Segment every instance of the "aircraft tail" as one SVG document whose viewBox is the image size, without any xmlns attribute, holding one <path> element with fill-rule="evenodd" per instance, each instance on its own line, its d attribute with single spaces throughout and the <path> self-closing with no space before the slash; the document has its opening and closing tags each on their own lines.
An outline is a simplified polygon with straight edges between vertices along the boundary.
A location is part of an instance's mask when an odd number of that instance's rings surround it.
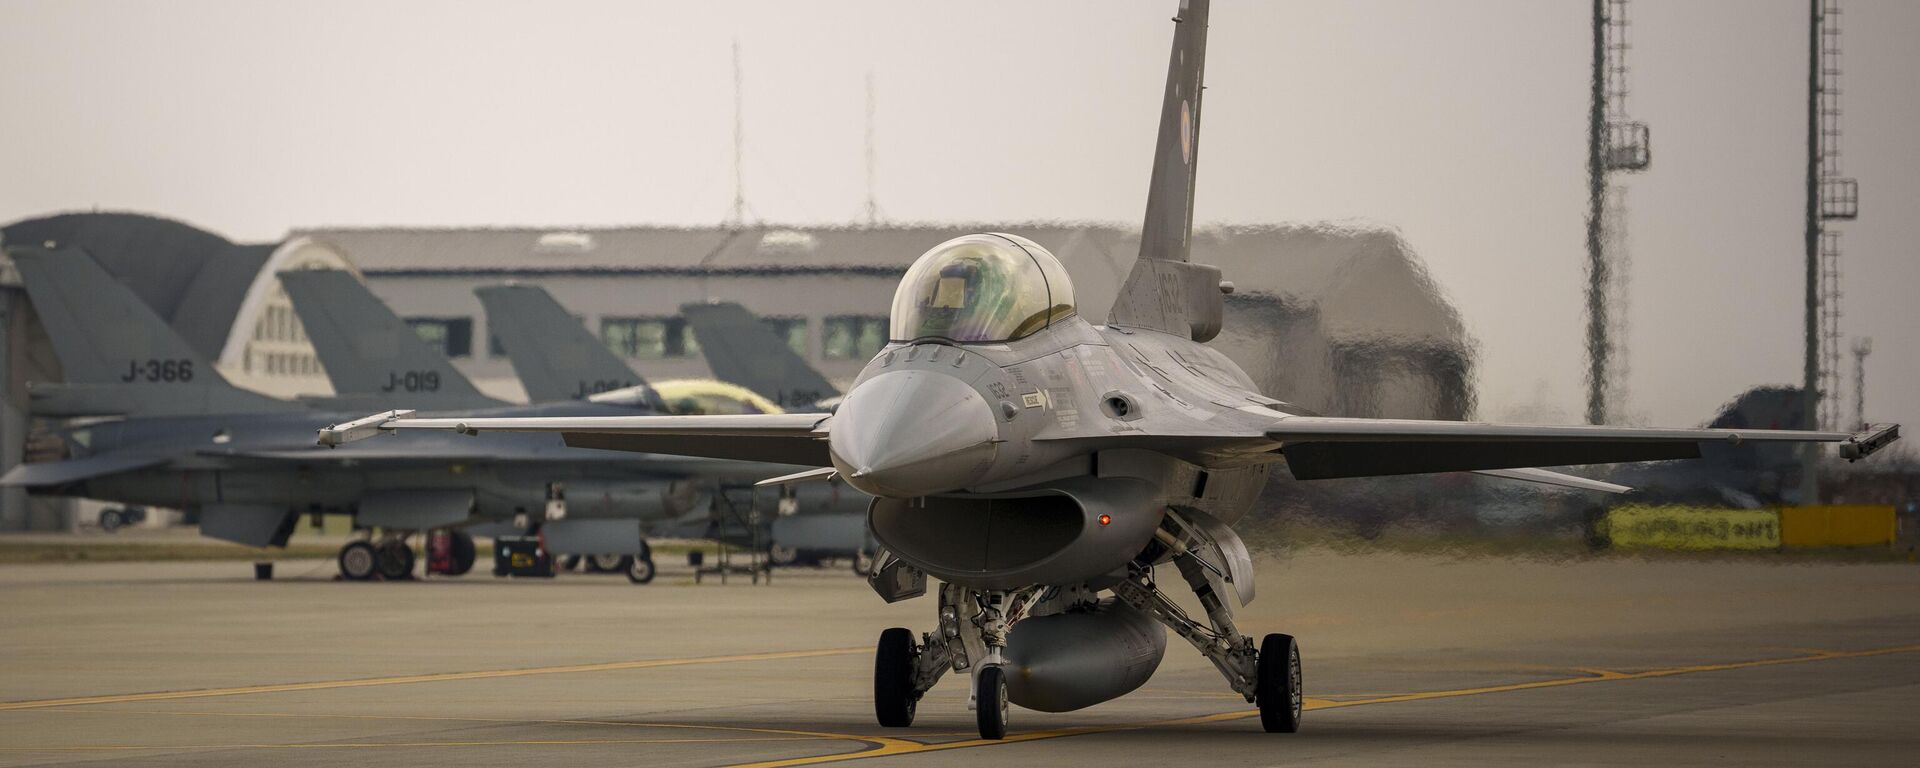
<svg viewBox="0 0 1920 768">
<path fill-rule="evenodd" d="M 708 304 L 686 304 L 681 309 L 717 379 L 745 387 L 785 408 L 808 406 L 839 396 L 839 392 L 769 327 L 740 304 L 727 302 Z"/>
<path fill-rule="evenodd" d="M 644 384 L 641 378 L 541 287 L 526 285 L 499 285 L 478 288 L 474 291 L 484 306 L 491 333 L 500 340 L 515 372 L 533 402 L 557 402 Z"/>
<path fill-rule="evenodd" d="M 500 401 L 484 396 L 441 350 L 434 349 L 352 274 L 341 270 L 299 270 L 279 273 L 280 278 L 336 392 L 345 399 L 378 399 L 385 408 L 461 409 L 499 405 Z"/>
<path fill-rule="evenodd" d="M 82 249 L 17 248 L 8 250 L 61 363 L 67 383 L 33 387 L 30 408 L 36 415 L 57 416 L 103 415 L 150 416 L 299 410 L 298 405 L 232 386 L 222 375 L 143 300 L 113 277 Z"/>
<path fill-rule="evenodd" d="M 1209 8 L 1208 0 L 1181 0 L 1170 58 L 1139 255 L 1109 314 L 1109 324 L 1162 331 L 1205 341 L 1218 334 L 1224 312 L 1219 269 L 1189 262 Z"/>
</svg>

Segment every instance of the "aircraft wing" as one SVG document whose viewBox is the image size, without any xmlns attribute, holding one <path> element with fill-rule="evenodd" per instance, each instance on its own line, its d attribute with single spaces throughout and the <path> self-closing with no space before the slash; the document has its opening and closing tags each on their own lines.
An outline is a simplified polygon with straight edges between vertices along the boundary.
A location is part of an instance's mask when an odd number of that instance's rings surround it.
<svg viewBox="0 0 1920 768">
<path fill-rule="evenodd" d="M 167 463 L 168 457 L 153 455 L 123 455 L 110 453 L 86 458 L 43 462 L 24 463 L 17 465 L 0 477 L 0 486 L 25 487 L 38 487 L 59 486 L 96 477 L 147 468 Z"/>
<path fill-rule="evenodd" d="M 767 414 L 700 416 L 625 416 L 487 418 L 407 418 L 384 414 L 319 430 L 320 445 L 339 445 L 381 431 L 412 429 L 447 430 L 471 434 L 492 431 L 537 432 L 559 433 L 567 446 L 822 467 L 831 466 L 826 439 L 829 414 Z"/>
<path fill-rule="evenodd" d="M 1313 417 L 1285 417 L 1265 428 L 1266 437 L 1279 443 L 1293 477 L 1302 480 L 1461 471 L 1499 470 L 1583 464 L 1698 458 L 1702 443 L 1785 442 L 1841 443 L 1841 455 L 1851 460 L 1861 458 L 1898 439 L 1898 425 L 1875 425 L 1861 432 L 1724 429 L 1684 429 L 1590 426 L 1559 426 L 1437 421 Z"/>
</svg>

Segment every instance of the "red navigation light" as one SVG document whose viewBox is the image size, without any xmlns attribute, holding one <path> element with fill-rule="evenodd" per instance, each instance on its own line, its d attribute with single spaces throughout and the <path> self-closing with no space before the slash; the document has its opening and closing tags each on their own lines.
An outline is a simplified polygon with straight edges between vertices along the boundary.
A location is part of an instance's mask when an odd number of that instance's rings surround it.
<svg viewBox="0 0 1920 768">
<path fill-rule="evenodd" d="M 1111 524 L 1111 515 L 1103 514 L 1098 517 L 1099 525 L 1105 526 Z"/>
</svg>

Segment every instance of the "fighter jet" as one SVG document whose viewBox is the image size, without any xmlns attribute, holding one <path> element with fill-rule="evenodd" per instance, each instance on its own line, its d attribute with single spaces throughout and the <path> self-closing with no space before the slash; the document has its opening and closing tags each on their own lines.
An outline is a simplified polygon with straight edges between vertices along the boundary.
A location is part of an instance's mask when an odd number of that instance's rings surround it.
<svg viewBox="0 0 1920 768">
<path fill-rule="evenodd" d="M 551 553 L 602 557 L 638 584 L 650 581 L 655 571 L 645 536 L 663 528 L 678 533 L 689 520 L 705 525 L 722 487 L 749 487 L 768 473 L 760 463 L 667 456 L 636 462 L 629 456 L 565 447 L 553 436 L 507 435 L 481 443 L 450 435 L 410 436 L 397 443 L 328 450 L 312 445 L 313 430 L 352 417 L 247 392 L 231 385 L 140 299 L 82 252 L 11 249 L 11 254 L 71 383 L 52 391 L 95 414 L 103 403 L 142 415 L 76 424 L 57 430 L 68 458 L 15 466 L 0 482 L 39 493 L 86 497 L 137 505 L 177 507 L 198 513 L 202 534 L 250 546 L 284 546 L 302 514 L 348 514 L 368 535 L 343 545 L 338 558 L 342 575 L 349 579 L 400 578 L 413 571 L 412 534 L 437 529 L 491 529 L 489 535 L 538 529 Z M 600 416 L 639 413 L 632 404 L 567 403 L 487 410 L 494 415 Z M 471 538 L 461 531 L 455 551 L 466 553 L 456 572 L 472 566 Z M 732 412 L 749 413 L 778 408 L 760 400 L 733 405 Z"/>
<path fill-rule="evenodd" d="M 535 285 L 513 284 L 475 288 L 487 314 L 488 326 L 500 342 L 530 398 L 541 400 L 583 399 L 603 403 L 652 403 L 655 410 L 671 413 L 739 412 L 721 405 L 762 401 L 764 413 L 793 406 L 774 406 L 775 400 L 812 406 L 838 394 L 823 377 L 740 304 L 687 305 L 681 308 L 718 380 L 643 381 L 548 293 Z M 815 565 L 829 559 L 847 559 L 864 576 L 871 564 L 864 524 L 869 498 L 838 482 L 779 485 L 781 498 L 757 541 L 766 542 L 770 561 L 776 565 Z M 695 538 L 728 538 L 738 543 L 752 543 L 754 535 L 728 536 L 727 526 L 685 534 Z"/>
<path fill-rule="evenodd" d="M 982 738 L 1005 737 L 1010 703 L 1044 711 L 1070 711 L 1114 698 L 1142 685 L 1162 660 L 1168 627 L 1215 664 L 1231 689 L 1256 705 L 1266 731 L 1296 732 L 1302 716 L 1301 657 L 1293 636 L 1273 632 L 1256 641 L 1234 622 L 1233 605 L 1254 599 L 1252 561 L 1233 528 L 1276 467 L 1301 480 L 1466 471 L 1579 487 L 1591 483 L 1536 467 L 1696 457 L 1703 443 L 1755 441 L 1833 442 L 1855 460 L 1896 440 L 1897 425 L 1881 425 L 1860 434 L 1736 429 L 1657 429 L 1319 417 L 1262 393 L 1238 366 L 1205 343 L 1221 330 L 1224 283 L 1218 269 L 1188 261 L 1208 10 L 1207 0 L 1185 0 L 1177 14 L 1138 258 L 1102 326 L 1084 315 L 1062 264 L 1038 243 L 1014 234 L 973 234 L 936 245 L 908 268 L 891 305 L 891 342 L 862 370 L 835 413 L 695 417 L 382 419 L 319 434 L 325 444 L 385 431 L 440 430 L 558 432 L 570 446 L 767 460 L 817 467 L 788 481 L 838 476 L 873 496 L 868 527 L 884 550 L 871 583 L 887 601 L 924 595 L 928 576 L 940 580 L 933 632 L 886 629 L 878 641 L 874 684 L 876 717 L 883 726 L 908 726 L 922 695 L 947 671 L 970 674 L 969 698 Z M 1205 612 L 1193 618 L 1168 597 L 1154 570 L 1170 562 Z"/>
</svg>

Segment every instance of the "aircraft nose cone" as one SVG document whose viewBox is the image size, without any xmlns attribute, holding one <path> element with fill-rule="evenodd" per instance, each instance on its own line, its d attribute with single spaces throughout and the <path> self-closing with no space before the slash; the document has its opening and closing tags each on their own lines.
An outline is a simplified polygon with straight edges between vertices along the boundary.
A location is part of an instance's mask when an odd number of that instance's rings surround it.
<svg viewBox="0 0 1920 768">
<path fill-rule="evenodd" d="M 873 495 L 905 499 L 961 489 L 984 474 L 993 458 L 999 430 L 990 404 L 966 382 L 942 373 L 918 370 L 888 372 L 863 382 L 845 398 L 834 416 L 829 441 L 834 465 L 853 487 Z"/>
</svg>

